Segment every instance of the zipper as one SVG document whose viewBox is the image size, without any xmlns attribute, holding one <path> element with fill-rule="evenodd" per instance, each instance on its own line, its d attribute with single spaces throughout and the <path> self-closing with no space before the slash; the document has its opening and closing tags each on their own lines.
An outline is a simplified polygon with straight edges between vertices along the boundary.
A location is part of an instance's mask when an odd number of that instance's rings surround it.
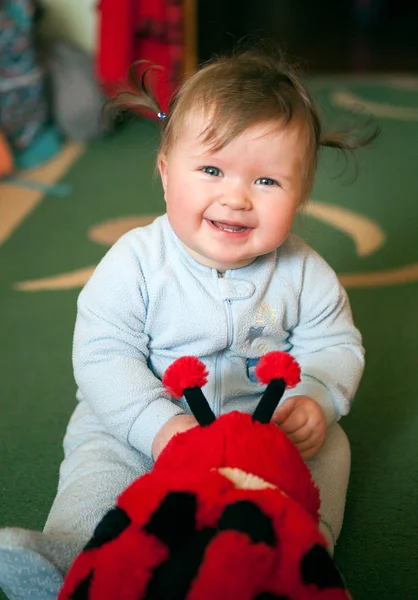
<svg viewBox="0 0 418 600">
<path fill-rule="evenodd" d="M 215 414 L 217 418 L 220 415 L 221 409 L 222 381 L 221 377 L 222 373 L 221 365 L 223 356 L 226 350 L 232 345 L 233 336 L 232 307 L 231 309 L 232 301 L 228 299 L 224 301 L 226 306 L 227 326 L 227 339 L 226 348 L 217 355 L 215 363 Z"/>
<path fill-rule="evenodd" d="M 226 348 L 229 348 L 231 346 L 233 337 L 233 333 L 232 312 L 232 307 L 231 309 L 232 301 L 229 299 L 225 301 L 226 305 L 227 319 L 227 343 Z"/>
<path fill-rule="evenodd" d="M 219 374 L 220 372 L 220 368 L 221 358 L 224 351 L 218 353 L 216 357 L 215 366 L 215 396 L 214 409 L 216 418 L 219 417 L 220 407 L 221 383 Z"/>
</svg>

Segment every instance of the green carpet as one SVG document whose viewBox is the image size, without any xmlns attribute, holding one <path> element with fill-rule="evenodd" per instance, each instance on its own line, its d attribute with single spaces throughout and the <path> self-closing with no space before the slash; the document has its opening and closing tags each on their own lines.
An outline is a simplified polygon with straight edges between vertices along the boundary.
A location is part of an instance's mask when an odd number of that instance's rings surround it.
<svg viewBox="0 0 418 600">
<path fill-rule="evenodd" d="M 371 243 L 367 232 L 356 242 L 357 225 L 350 234 L 307 213 L 298 218 L 294 230 L 312 244 L 340 274 L 369 274 L 388 271 L 388 281 L 371 286 L 354 282 L 348 289 L 356 322 L 363 333 L 367 356 L 367 368 L 351 414 L 342 421 L 352 443 L 353 464 L 344 527 L 335 555 L 355 599 L 418 599 L 418 355 L 418 269 L 403 269 L 418 262 L 418 184 L 417 169 L 418 145 L 418 80 L 315 80 L 311 81 L 312 88 L 328 118 L 348 115 L 344 106 L 361 99 L 369 101 L 369 108 L 377 114 L 382 133 L 372 147 L 358 153 L 360 170 L 357 181 L 350 185 L 350 169 L 342 178 L 335 178 L 345 163 L 330 151 L 324 152 L 312 199 L 317 202 L 338 206 L 369 219 L 382 233 L 381 242 Z M 140 121 L 125 128 L 115 136 L 93 142 L 61 181 L 72 188 L 69 197 L 47 196 L 0 248 L 0 332 L 2 344 L 0 371 L 0 524 L 40 529 L 55 493 L 64 427 L 73 408 L 75 388 L 71 368 L 71 346 L 78 288 L 27 292 L 15 289 L 18 282 L 45 278 L 95 265 L 107 249 L 86 236 L 91 227 L 112 219 L 164 211 L 160 184 L 152 175 L 158 135 L 155 124 Z"/>
</svg>

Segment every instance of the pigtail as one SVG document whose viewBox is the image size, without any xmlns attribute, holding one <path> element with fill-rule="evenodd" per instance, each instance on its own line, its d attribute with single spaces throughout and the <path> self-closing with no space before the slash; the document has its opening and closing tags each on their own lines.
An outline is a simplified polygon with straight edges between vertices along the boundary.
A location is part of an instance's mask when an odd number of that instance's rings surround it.
<svg viewBox="0 0 418 600">
<path fill-rule="evenodd" d="M 128 85 L 127 89 L 122 90 L 109 100 L 105 104 L 103 108 L 103 116 L 106 122 L 112 121 L 116 120 L 127 113 L 134 113 L 140 111 L 144 111 L 159 117 L 161 123 L 164 124 L 164 114 L 161 110 L 155 94 L 155 72 L 163 70 L 162 67 L 153 64 L 146 60 L 138 60 L 131 65 L 128 72 Z"/>
<path fill-rule="evenodd" d="M 350 128 L 328 131 L 321 136 L 319 142 L 320 148 L 330 148 L 339 151 L 343 156 L 345 163 L 344 167 L 336 177 L 343 175 L 352 163 L 354 170 L 352 178 L 350 178 L 351 182 L 357 178 L 359 171 L 359 164 L 356 152 L 358 149 L 366 147 L 378 137 L 380 133 L 380 128 L 371 115 L 363 125 L 357 125 Z"/>
<path fill-rule="evenodd" d="M 322 136 L 320 140 L 320 146 L 336 149 L 345 152 L 353 152 L 359 148 L 365 147 L 378 137 L 380 130 L 379 126 L 370 118 L 362 128 L 365 131 L 362 133 L 359 127 L 337 131 L 329 131 Z M 367 129 L 369 129 L 372 125 L 372 129 L 370 133 L 366 133 Z"/>
</svg>

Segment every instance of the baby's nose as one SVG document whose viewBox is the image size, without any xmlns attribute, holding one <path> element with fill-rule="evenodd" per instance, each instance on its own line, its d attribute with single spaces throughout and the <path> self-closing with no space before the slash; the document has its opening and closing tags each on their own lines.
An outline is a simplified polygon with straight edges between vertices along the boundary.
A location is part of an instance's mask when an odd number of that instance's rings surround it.
<svg viewBox="0 0 418 600">
<path fill-rule="evenodd" d="M 243 186 L 232 186 L 226 190 L 222 198 L 221 204 L 229 207 L 234 210 L 249 210 L 252 206 L 250 195 L 248 190 Z"/>
</svg>

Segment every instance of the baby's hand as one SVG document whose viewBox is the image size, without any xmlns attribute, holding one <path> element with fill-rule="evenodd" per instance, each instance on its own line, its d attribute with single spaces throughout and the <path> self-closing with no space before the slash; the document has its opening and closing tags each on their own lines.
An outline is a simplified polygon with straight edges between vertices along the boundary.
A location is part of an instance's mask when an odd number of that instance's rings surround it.
<svg viewBox="0 0 418 600">
<path fill-rule="evenodd" d="M 323 445 L 326 437 L 326 423 L 325 416 L 321 408 L 312 398 L 305 396 L 294 396 L 286 399 L 283 403 L 273 414 L 272 421 L 282 429 L 293 443 L 297 446 L 303 459 L 306 460 L 317 454 Z"/>
<path fill-rule="evenodd" d="M 156 460 L 162 451 L 174 435 L 188 430 L 199 424 L 193 416 L 184 414 L 179 414 L 169 420 L 158 432 L 153 441 L 152 448 L 153 459 Z"/>
</svg>

